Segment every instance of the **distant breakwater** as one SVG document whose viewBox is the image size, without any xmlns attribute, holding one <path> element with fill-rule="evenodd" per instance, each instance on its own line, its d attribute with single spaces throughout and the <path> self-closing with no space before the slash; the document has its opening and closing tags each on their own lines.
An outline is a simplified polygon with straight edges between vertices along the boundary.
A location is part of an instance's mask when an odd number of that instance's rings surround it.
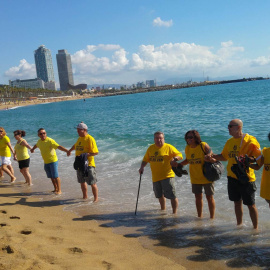
<svg viewBox="0 0 270 270">
<path fill-rule="evenodd" d="M 101 97 L 112 96 L 123 95 L 139 93 L 149 92 L 160 91 L 176 89 L 186 88 L 204 86 L 212 85 L 225 84 L 233 83 L 246 82 L 261 80 L 267 80 L 270 78 L 257 77 L 253 77 L 255 78 L 247 78 L 231 80 L 215 81 L 194 82 L 185 83 L 172 85 L 165 85 L 153 87 L 145 88 L 141 88 L 129 90 L 115 90 L 114 92 L 98 93 L 92 96 L 91 94 L 91 97 Z"/>
</svg>

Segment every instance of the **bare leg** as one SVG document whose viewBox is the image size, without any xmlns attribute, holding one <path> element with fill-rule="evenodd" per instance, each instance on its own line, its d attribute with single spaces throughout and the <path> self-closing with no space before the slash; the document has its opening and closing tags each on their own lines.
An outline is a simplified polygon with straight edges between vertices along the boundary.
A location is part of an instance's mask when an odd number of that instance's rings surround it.
<svg viewBox="0 0 270 270">
<path fill-rule="evenodd" d="M 243 213 L 242 200 L 238 201 L 236 201 L 234 202 L 235 206 L 235 212 L 237 221 L 237 225 L 241 225 L 242 223 Z"/>
<path fill-rule="evenodd" d="M 207 200 L 208 202 L 208 206 L 210 214 L 210 218 L 213 219 L 214 219 L 215 215 L 215 203 L 214 196 L 212 195 L 206 195 Z"/>
<path fill-rule="evenodd" d="M 54 193 L 58 194 L 61 194 L 62 193 L 61 190 L 61 181 L 59 177 L 55 178 L 54 179 L 54 180 L 56 188 L 56 192 Z"/>
<path fill-rule="evenodd" d="M 178 206 L 178 200 L 176 197 L 175 199 L 171 199 L 171 205 L 173 210 L 173 214 L 176 214 Z"/>
<path fill-rule="evenodd" d="M 88 198 L 87 191 L 87 183 L 81 183 L 81 188 L 83 195 L 83 199 L 87 199 Z"/>
<path fill-rule="evenodd" d="M 29 168 L 27 167 L 24 168 L 20 170 L 24 177 L 27 184 L 30 185 L 32 184 L 31 180 L 31 176 L 29 172 Z"/>
<path fill-rule="evenodd" d="M 0 169 L 0 177 L 3 177 L 3 171 L 1 166 Z"/>
<path fill-rule="evenodd" d="M 57 192 L 57 188 L 56 181 L 54 179 L 56 178 L 51 178 L 52 183 L 54 187 L 54 191 L 52 192 Z"/>
<path fill-rule="evenodd" d="M 166 208 L 166 200 L 164 196 L 162 195 L 163 196 L 159 198 L 160 206 L 161 206 L 161 210 L 165 210 Z"/>
<path fill-rule="evenodd" d="M 253 225 L 254 229 L 258 229 L 258 211 L 255 204 L 253 205 L 248 205 L 249 212 Z"/>
<path fill-rule="evenodd" d="M 6 164 L 3 164 L 2 166 L 2 170 L 6 173 L 11 177 L 11 182 L 13 182 L 17 179 L 16 178 L 12 172 L 11 172 Z"/>
<path fill-rule="evenodd" d="M 198 217 L 200 218 L 202 217 L 203 203 L 203 194 L 201 193 L 197 194 L 195 194 L 196 205 Z"/>
<path fill-rule="evenodd" d="M 9 165 L 7 166 L 11 173 L 14 175 L 14 170 L 12 166 L 13 165 Z"/>
<path fill-rule="evenodd" d="M 93 184 L 92 186 L 91 184 L 92 191 L 94 198 L 94 202 L 97 202 L 98 200 L 98 189 L 97 184 Z"/>
</svg>

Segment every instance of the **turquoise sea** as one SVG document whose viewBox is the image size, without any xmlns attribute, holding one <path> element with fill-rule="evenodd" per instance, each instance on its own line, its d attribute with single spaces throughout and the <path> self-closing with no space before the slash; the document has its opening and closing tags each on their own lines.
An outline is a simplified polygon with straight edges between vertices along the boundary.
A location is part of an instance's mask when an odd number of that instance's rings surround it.
<svg viewBox="0 0 270 270">
<path fill-rule="evenodd" d="M 72 157 L 66 157 L 65 153 L 58 151 L 60 177 L 62 181 L 62 196 L 55 196 L 50 193 L 52 186 L 50 181 L 46 178 L 39 150 L 31 155 L 30 173 L 32 174 L 34 185 L 29 188 L 24 186 L 22 177 L 18 171 L 16 162 L 12 162 L 18 179 L 14 188 L 27 196 L 36 196 L 43 200 L 46 208 L 46 201 L 53 201 L 64 205 L 66 210 L 78 213 L 78 220 L 96 219 L 103 226 L 113 227 L 114 232 L 130 237 L 138 237 L 142 245 L 191 269 L 199 267 L 203 269 L 270 269 L 270 210 L 267 204 L 259 195 L 261 171 L 256 172 L 257 178 L 257 191 L 256 204 L 259 210 L 259 232 L 253 230 L 247 207 L 244 208 L 244 225 L 240 228 L 236 227 L 233 203 L 228 200 L 226 173 L 215 185 L 216 219 L 210 222 L 206 200 L 204 202 L 204 218 L 200 220 L 196 217 L 196 209 L 188 175 L 176 179 L 179 202 L 179 212 L 177 216 L 171 215 L 171 207 L 168 200 L 166 213 L 159 212 L 159 204 L 152 191 L 151 174 L 148 165 L 142 178 L 137 216 L 134 215 L 139 181 L 138 170 L 143 156 L 148 146 L 153 143 L 153 133 L 158 130 L 165 132 L 165 141 L 175 146 L 184 154 L 185 145 L 184 134 L 191 129 L 198 130 L 203 140 L 207 142 L 215 153 L 220 153 L 229 136 L 227 126 L 230 120 L 236 118 L 242 119 L 244 124 L 244 132 L 255 136 L 261 144 L 261 148 L 270 146 L 267 136 L 270 131 L 269 121 L 270 115 L 270 80 L 248 82 L 162 91 L 119 96 L 105 97 L 28 106 L 0 112 L 1 124 L 6 130 L 14 146 L 13 130 L 22 129 L 26 131 L 26 139 L 31 146 L 38 140 L 37 131 L 41 126 L 45 128 L 48 135 L 66 148 L 70 148 L 77 141 L 77 133 L 74 127 L 83 120 L 88 126 L 89 132 L 96 140 L 100 154 L 95 158 L 98 177 L 100 202 L 93 205 L 91 195 L 89 200 L 83 202 L 80 188 L 73 169 L 74 153 Z M 2 183 L 8 183 L 6 176 Z"/>
</svg>

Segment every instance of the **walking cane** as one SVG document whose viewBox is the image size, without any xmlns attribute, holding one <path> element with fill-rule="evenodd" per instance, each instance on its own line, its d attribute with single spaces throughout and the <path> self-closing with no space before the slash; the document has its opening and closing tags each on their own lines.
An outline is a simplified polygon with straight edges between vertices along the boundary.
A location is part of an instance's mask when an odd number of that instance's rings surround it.
<svg viewBox="0 0 270 270">
<path fill-rule="evenodd" d="M 138 203 L 140 188 L 142 174 L 140 174 L 140 177 L 138 190 L 137 199 L 135 211 L 135 214 L 136 216 Z"/>
</svg>

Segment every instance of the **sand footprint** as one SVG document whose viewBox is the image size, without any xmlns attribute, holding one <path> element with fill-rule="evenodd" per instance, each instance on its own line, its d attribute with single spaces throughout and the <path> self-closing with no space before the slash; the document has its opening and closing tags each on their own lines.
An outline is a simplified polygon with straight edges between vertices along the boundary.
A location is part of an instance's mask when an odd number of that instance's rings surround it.
<svg viewBox="0 0 270 270">
<path fill-rule="evenodd" d="M 2 248 L 3 251 L 5 251 L 10 254 L 13 253 L 14 253 L 14 249 L 10 246 L 9 245 L 7 246 Z"/>
<path fill-rule="evenodd" d="M 32 231 L 28 230 L 23 230 L 22 229 L 21 234 L 28 235 L 32 233 Z"/>
<path fill-rule="evenodd" d="M 7 211 L 3 210 L 0 211 L 0 212 L 4 214 L 7 214 Z"/>
<path fill-rule="evenodd" d="M 69 248 L 70 251 L 74 253 L 83 253 L 82 249 L 78 248 L 79 247 L 75 247 L 73 248 Z"/>
<path fill-rule="evenodd" d="M 20 217 L 16 216 L 11 216 L 10 219 L 20 219 Z"/>
<path fill-rule="evenodd" d="M 102 264 L 107 267 L 105 268 L 108 270 L 112 269 L 112 264 L 106 261 L 102 261 Z"/>
</svg>

